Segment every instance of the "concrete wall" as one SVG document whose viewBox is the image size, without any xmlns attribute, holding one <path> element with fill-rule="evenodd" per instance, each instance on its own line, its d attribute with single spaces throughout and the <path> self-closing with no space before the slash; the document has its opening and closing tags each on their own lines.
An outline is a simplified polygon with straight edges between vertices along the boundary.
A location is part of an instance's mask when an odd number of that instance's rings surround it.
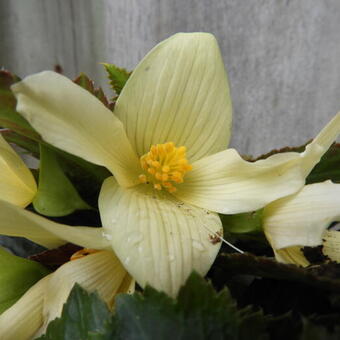
<svg viewBox="0 0 340 340">
<path fill-rule="evenodd" d="M 73 77 L 82 70 L 102 84 L 107 84 L 99 62 L 106 61 L 132 69 L 146 52 L 159 41 L 178 31 L 207 31 L 215 34 L 220 44 L 229 75 L 234 105 L 234 125 L 232 146 L 246 154 L 257 154 L 265 152 L 272 148 L 303 143 L 314 136 L 319 130 L 340 108 L 340 2 L 336 0 L 321 1 L 299 0 L 282 1 L 270 0 L 204 0 L 98 0 L 94 1 L 74 0 L 0 0 L 0 64 L 22 76 L 45 69 L 53 69 L 55 64 L 60 64 L 67 75 Z"/>
</svg>

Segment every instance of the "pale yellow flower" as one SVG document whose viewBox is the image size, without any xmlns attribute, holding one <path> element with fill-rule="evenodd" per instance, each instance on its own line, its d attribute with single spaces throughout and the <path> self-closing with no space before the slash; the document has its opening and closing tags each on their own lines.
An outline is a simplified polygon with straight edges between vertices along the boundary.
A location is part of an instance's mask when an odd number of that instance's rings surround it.
<svg viewBox="0 0 340 340">
<path fill-rule="evenodd" d="M 96 253 L 77 260 L 66 263 L 53 273 L 46 276 L 35 284 L 13 305 L 0 315 L 0 339 L 5 340 L 21 339 L 20 340 L 30 339 L 35 335 L 43 334 L 49 322 L 59 316 L 72 288 L 76 282 L 89 291 L 97 291 L 103 300 L 111 307 L 116 294 L 131 292 L 134 288 L 134 281 L 111 250 L 101 250 Z M 0 234 L 16 236 L 24 236 L 39 244 L 49 248 L 57 247 L 67 242 L 63 235 L 66 231 L 68 241 L 73 241 L 85 247 L 89 245 L 98 249 L 110 248 L 103 238 L 98 237 L 99 228 L 81 227 L 74 228 L 56 223 L 27 211 L 22 208 L 31 202 L 36 192 L 36 184 L 30 171 L 16 153 L 0 135 L 0 213 L 1 219 Z"/>
<path fill-rule="evenodd" d="M 231 104 L 227 79 L 217 42 L 212 35 L 204 33 L 185 33 L 175 35 L 157 45 L 137 66 L 120 94 L 113 113 L 92 95 L 61 75 L 51 72 L 45 72 L 28 77 L 11 87 L 18 101 L 17 109 L 41 135 L 44 140 L 61 149 L 109 169 L 114 176 L 104 181 L 98 202 L 104 231 L 99 236 L 110 242 L 113 249 L 127 270 L 143 288 L 147 283 L 174 296 L 193 269 L 205 276 L 221 247 L 215 237 L 222 234 L 222 225 L 217 213 L 232 214 L 259 209 L 280 198 L 294 193 L 303 187 L 307 175 L 336 137 L 340 129 L 340 115 L 336 116 L 306 149 L 302 154 L 291 152 L 271 156 L 267 159 L 252 163 L 246 161 L 233 149 L 227 149 L 230 136 L 231 115 Z M 64 238 L 69 238 L 65 229 Z M 73 237 L 73 243 L 80 243 Z"/>
<path fill-rule="evenodd" d="M 324 253 L 334 260 L 340 261 L 340 253 L 339 232 L 335 231 L 326 231 L 332 222 L 340 221 L 340 184 L 335 184 L 330 181 L 324 181 L 326 182 L 307 185 L 301 189 L 298 193 L 282 198 L 270 204 L 264 208 L 263 217 L 263 225 L 266 236 L 274 251 L 276 259 L 280 262 L 289 263 L 305 266 L 310 264 L 302 252 L 301 248 L 306 246 L 313 247 L 324 244 Z"/>
</svg>

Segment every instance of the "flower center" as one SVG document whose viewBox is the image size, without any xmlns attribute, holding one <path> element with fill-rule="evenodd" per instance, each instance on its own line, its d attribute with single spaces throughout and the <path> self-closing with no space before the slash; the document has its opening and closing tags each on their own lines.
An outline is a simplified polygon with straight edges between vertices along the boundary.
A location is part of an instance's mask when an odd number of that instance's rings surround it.
<svg viewBox="0 0 340 340">
<path fill-rule="evenodd" d="M 154 188 L 158 190 L 166 189 L 168 192 L 172 193 L 177 190 L 174 185 L 182 183 L 186 172 L 192 170 L 192 167 L 186 158 L 186 147 L 184 146 L 176 147 L 172 141 L 164 144 L 152 145 L 150 151 L 141 157 L 140 160 L 141 166 L 146 173 L 139 175 L 139 179 L 141 183 L 146 183 L 150 182 L 153 183 Z"/>
</svg>

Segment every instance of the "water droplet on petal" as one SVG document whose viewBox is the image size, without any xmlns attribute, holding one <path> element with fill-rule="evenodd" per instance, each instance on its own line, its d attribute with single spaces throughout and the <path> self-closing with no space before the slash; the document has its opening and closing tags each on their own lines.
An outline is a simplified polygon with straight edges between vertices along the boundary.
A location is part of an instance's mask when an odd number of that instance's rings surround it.
<svg viewBox="0 0 340 340">
<path fill-rule="evenodd" d="M 173 254 L 169 254 L 169 261 L 172 262 L 175 260 L 175 256 Z"/>
<path fill-rule="evenodd" d="M 142 233 L 138 232 L 132 234 L 128 237 L 127 242 L 130 243 L 131 245 L 135 245 L 141 242 L 143 239 L 144 238 Z"/>
<path fill-rule="evenodd" d="M 204 245 L 200 242 L 196 240 L 193 240 L 193 244 L 192 242 L 193 247 L 199 251 L 203 252 L 205 249 Z"/>
<path fill-rule="evenodd" d="M 108 240 L 111 241 L 112 239 L 112 235 L 108 233 L 102 232 L 102 236 Z"/>
<path fill-rule="evenodd" d="M 130 263 L 130 257 L 128 257 L 124 260 L 124 264 L 127 265 Z"/>
</svg>

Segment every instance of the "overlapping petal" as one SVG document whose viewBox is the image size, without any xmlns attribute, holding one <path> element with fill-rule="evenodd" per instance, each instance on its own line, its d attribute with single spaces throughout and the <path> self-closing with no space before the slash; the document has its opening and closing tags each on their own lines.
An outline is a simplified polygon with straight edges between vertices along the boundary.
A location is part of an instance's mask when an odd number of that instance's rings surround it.
<svg viewBox="0 0 340 340">
<path fill-rule="evenodd" d="M 114 112 L 124 124 L 129 140 L 140 156 L 148 152 L 152 144 L 163 143 L 171 141 L 178 145 L 186 145 L 188 158 L 193 161 L 225 149 L 228 144 L 230 136 L 231 114 L 231 102 L 227 78 L 217 42 L 213 35 L 205 33 L 179 33 L 162 42 L 152 49 L 136 68 L 125 85 L 117 101 Z"/>
<path fill-rule="evenodd" d="M 31 203 L 37 191 L 36 183 L 33 176 L 30 171 L 22 160 L 14 150 L 10 146 L 0 134 L 0 198 L 16 205 L 24 207 Z"/>
<path fill-rule="evenodd" d="M 179 189 L 175 194 L 177 198 L 194 205 L 225 214 L 231 214 L 245 212 L 259 209 L 273 201 L 296 192 L 302 188 L 307 176 L 336 138 L 340 131 L 340 112 L 332 120 L 306 148 L 302 153 L 291 152 L 276 154 L 266 159 L 255 162 L 248 162 L 242 159 L 235 150 L 230 149 L 202 159 L 192 164 L 194 169 L 186 175 L 184 183 L 180 185 Z"/>
<path fill-rule="evenodd" d="M 35 242 L 48 248 L 57 247 L 67 242 L 70 242 L 85 247 L 90 248 L 101 249 L 109 247 L 110 243 L 102 236 L 102 228 L 82 227 L 73 227 L 57 223 L 52 221 L 7 202 L 0 200 L 0 234 L 4 235 L 25 237 Z"/>
<path fill-rule="evenodd" d="M 326 182 L 307 185 L 300 191 L 296 194 L 283 198 L 272 203 L 265 207 L 263 215 L 263 225 L 265 233 L 274 250 L 296 246 L 316 246 L 322 244 L 322 237 L 327 227 L 334 221 L 340 220 L 340 184 L 335 184 L 327 180 Z"/>
<path fill-rule="evenodd" d="M 139 166 L 138 159 L 129 142 L 122 124 L 99 100 L 64 76 L 50 71 L 40 73 L 30 76 L 12 86 L 12 90 L 17 98 L 17 109 L 41 135 L 46 141 L 57 147 L 91 162 L 108 168 L 115 176 L 120 184 L 126 186 L 132 185 L 137 177 L 136 172 Z"/>
<path fill-rule="evenodd" d="M 47 276 L 41 280 L 29 289 L 21 298 L 17 303 L 0 315 L 0 338 L 4 340 L 21 339 L 23 340 L 30 339 L 41 326 L 43 322 L 42 312 L 43 310 L 43 292 L 46 288 L 49 276 Z"/>
<path fill-rule="evenodd" d="M 304 255 L 302 251 L 302 247 L 300 246 L 292 246 L 294 247 L 290 247 L 281 249 L 274 251 L 276 260 L 283 263 L 290 264 L 294 264 L 305 267 L 306 266 L 310 265 L 310 263 Z"/>
<path fill-rule="evenodd" d="M 327 256 L 332 260 L 337 262 L 340 263 L 340 232 L 335 230 L 327 230 L 323 235 L 323 250 L 322 248 L 323 253 Z"/>
<path fill-rule="evenodd" d="M 222 233 L 221 222 L 217 214 L 180 202 L 167 193 L 153 190 L 151 186 L 141 185 L 133 188 L 125 189 L 118 186 L 114 179 L 110 177 L 104 181 L 99 200 L 100 211 L 103 227 L 110 236 L 113 249 L 127 270 L 136 280 L 142 286 L 149 284 L 174 296 L 190 274 L 193 269 L 203 275 L 208 271 L 215 258 L 220 247 L 220 240 L 216 237 L 216 233 Z"/>
<path fill-rule="evenodd" d="M 123 283 L 129 281 L 131 286 L 132 279 L 127 273 L 113 252 L 109 251 L 100 251 L 84 258 L 66 263 L 55 272 L 42 279 L 35 285 L 14 305 L 0 316 L 0 338 L 4 340 L 11 340 L 16 339 L 25 340 L 44 333 L 49 322 L 59 316 L 73 286 L 76 282 L 89 291 L 97 291 L 102 299 L 111 307 L 113 302 L 114 297 L 120 290 Z"/>
</svg>

